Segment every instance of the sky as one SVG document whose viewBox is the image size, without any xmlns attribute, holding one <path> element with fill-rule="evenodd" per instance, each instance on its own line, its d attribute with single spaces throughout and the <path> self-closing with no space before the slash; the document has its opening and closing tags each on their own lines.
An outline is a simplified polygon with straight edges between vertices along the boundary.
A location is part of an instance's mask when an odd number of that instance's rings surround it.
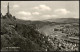
<svg viewBox="0 0 80 52">
<path fill-rule="evenodd" d="M 7 1 L 1 1 L 1 11 L 4 16 L 7 12 L 7 8 L 8 2 L 9 2 L 10 6 L 10 13 L 14 16 L 19 19 L 26 20 L 44 20 L 48 19 L 61 18 L 79 18 L 79 1 Z"/>
</svg>

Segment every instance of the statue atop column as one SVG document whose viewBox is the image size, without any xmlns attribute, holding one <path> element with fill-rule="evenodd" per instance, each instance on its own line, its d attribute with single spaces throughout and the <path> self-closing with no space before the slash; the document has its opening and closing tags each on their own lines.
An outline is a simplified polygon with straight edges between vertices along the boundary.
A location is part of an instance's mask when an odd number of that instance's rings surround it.
<svg viewBox="0 0 80 52">
<path fill-rule="evenodd" d="M 9 15 L 9 3 L 8 1 L 7 12 Z"/>
<path fill-rule="evenodd" d="M 14 15 L 13 17 L 10 13 L 9 1 L 7 7 L 7 11 L 6 15 L 5 15 L 1 18 L 5 19 L 8 18 L 6 19 L 11 19 L 12 20 L 16 19 Z M 2 17 L 2 12 L 1 15 Z"/>
<path fill-rule="evenodd" d="M 8 1 L 7 9 L 7 13 L 5 14 L 9 17 L 13 17 L 12 16 L 10 13 L 9 7 L 9 3 Z"/>
</svg>

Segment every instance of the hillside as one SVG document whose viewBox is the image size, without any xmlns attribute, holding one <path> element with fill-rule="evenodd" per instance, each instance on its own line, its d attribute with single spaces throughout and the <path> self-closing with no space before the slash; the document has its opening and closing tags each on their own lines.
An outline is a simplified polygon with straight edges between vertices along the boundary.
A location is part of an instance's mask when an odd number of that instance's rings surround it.
<svg viewBox="0 0 80 52">
<path fill-rule="evenodd" d="M 69 36 L 72 37 L 76 36 L 77 38 L 78 39 L 78 34 L 79 34 L 78 30 L 79 31 L 78 27 L 78 23 L 77 22 L 75 26 L 75 24 L 65 24 L 65 25 L 61 23 L 52 22 L 46 21 L 47 22 L 43 21 L 27 21 L 16 19 L 9 19 L 13 17 L 11 17 L 9 18 L 1 19 L 1 47 L 3 51 L 5 50 L 9 50 L 13 51 L 13 49 L 6 49 L 6 47 L 19 47 L 19 50 L 17 51 L 58 51 L 56 50 L 62 51 L 66 50 L 67 51 L 75 50 L 77 51 L 78 49 L 78 45 L 79 44 L 74 42 L 76 41 L 70 40 L 70 39 L 68 40 L 69 37 Z M 72 48 L 75 44 L 77 45 L 74 49 L 70 48 L 71 46 Z M 68 42 L 69 41 L 67 46 L 66 44 L 66 39 Z M 72 44 L 71 42 L 73 41 L 74 45 L 71 45 Z M 77 30 L 73 31 L 72 32 L 72 28 L 73 30 L 75 29 Z M 67 38 L 62 38 L 62 37 L 66 37 Z M 71 33 L 70 35 L 68 34 Z M 70 30 L 68 30 L 69 28 Z M 77 43 L 78 41 L 77 39 Z M 70 43 L 70 47 L 69 46 Z M 74 33 L 75 32 L 75 35 Z M 59 36 L 56 36 L 57 35 Z"/>
<path fill-rule="evenodd" d="M 50 46 L 52 45 L 49 45 L 49 41 L 47 39 L 49 38 L 47 37 L 46 36 L 42 34 L 35 30 L 37 29 L 33 28 L 36 27 L 34 25 L 36 24 L 30 21 L 24 21 L 17 19 L 16 20 L 14 19 L 4 18 L 6 19 L 1 19 L 1 50 L 4 51 L 9 50 L 13 51 L 13 49 L 6 49 L 6 47 L 20 47 L 19 51 L 46 51 L 46 49 L 50 50 L 54 49 Z M 48 47 L 48 48 L 45 47 L 49 46 Z M 46 42 L 48 43 L 45 43 Z"/>
<path fill-rule="evenodd" d="M 79 19 L 77 18 L 55 18 L 53 19 L 49 19 L 44 21 L 56 22 L 61 23 L 79 23 Z"/>
</svg>

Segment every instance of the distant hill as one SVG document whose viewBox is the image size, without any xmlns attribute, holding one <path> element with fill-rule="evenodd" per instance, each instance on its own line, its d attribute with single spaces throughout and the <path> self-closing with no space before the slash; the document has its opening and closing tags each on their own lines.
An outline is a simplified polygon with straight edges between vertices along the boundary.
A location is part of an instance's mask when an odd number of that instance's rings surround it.
<svg viewBox="0 0 80 52">
<path fill-rule="evenodd" d="M 77 18 L 55 18 L 53 19 L 49 19 L 44 21 L 54 22 L 63 23 L 79 23 L 79 19 Z"/>
</svg>

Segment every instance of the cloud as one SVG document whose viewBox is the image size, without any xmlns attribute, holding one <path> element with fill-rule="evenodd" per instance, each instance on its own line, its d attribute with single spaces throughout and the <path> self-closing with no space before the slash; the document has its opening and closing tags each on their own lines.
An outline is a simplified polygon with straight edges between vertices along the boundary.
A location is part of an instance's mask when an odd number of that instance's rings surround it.
<svg viewBox="0 0 80 52">
<path fill-rule="evenodd" d="M 31 15 L 31 12 L 20 11 L 19 13 L 18 11 L 18 14 L 25 15 Z"/>
<path fill-rule="evenodd" d="M 26 17 L 23 16 L 23 17 L 19 19 L 28 20 L 38 20 L 40 19 L 32 16 Z"/>
<path fill-rule="evenodd" d="M 19 19 L 26 20 L 28 18 L 26 17 L 22 16 L 24 17 L 19 17 Z"/>
<path fill-rule="evenodd" d="M 34 9 L 42 11 L 47 11 L 45 10 L 50 11 L 51 11 L 51 8 L 49 6 L 45 5 L 39 5 L 39 6 L 32 8 Z"/>
<path fill-rule="evenodd" d="M 43 15 L 43 17 L 59 17 L 56 15 Z"/>
<path fill-rule="evenodd" d="M 13 5 L 13 8 L 18 8 L 20 6 L 18 5 Z"/>
<path fill-rule="evenodd" d="M 41 19 L 49 19 L 54 18 L 59 16 L 55 15 L 44 15 L 42 16 L 43 18 Z"/>
<path fill-rule="evenodd" d="M 35 15 L 39 15 L 41 13 L 37 12 L 34 12 L 31 14 Z"/>
<path fill-rule="evenodd" d="M 26 20 L 34 20 L 32 21 L 37 20 L 42 20 L 51 19 L 57 17 L 56 15 L 44 15 L 37 17 L 32 15 L 30 16 L 19 16 L 19 19 Z"/>
<path fill-rule="evenodd" d="M 58 17 L 58 15 L 51 15 L 51 17 Z"/>
<path fill-rule="evenodd" d="M 44 15 L 41 17 L 51 17 L 51 15 Z"/>
<path fill-rule="evenodd" d="M 65 9 L 57 9 L 53 11 L 57 14 L 64 15 L 65 15 L 71 12 Z"/>
</svg>

